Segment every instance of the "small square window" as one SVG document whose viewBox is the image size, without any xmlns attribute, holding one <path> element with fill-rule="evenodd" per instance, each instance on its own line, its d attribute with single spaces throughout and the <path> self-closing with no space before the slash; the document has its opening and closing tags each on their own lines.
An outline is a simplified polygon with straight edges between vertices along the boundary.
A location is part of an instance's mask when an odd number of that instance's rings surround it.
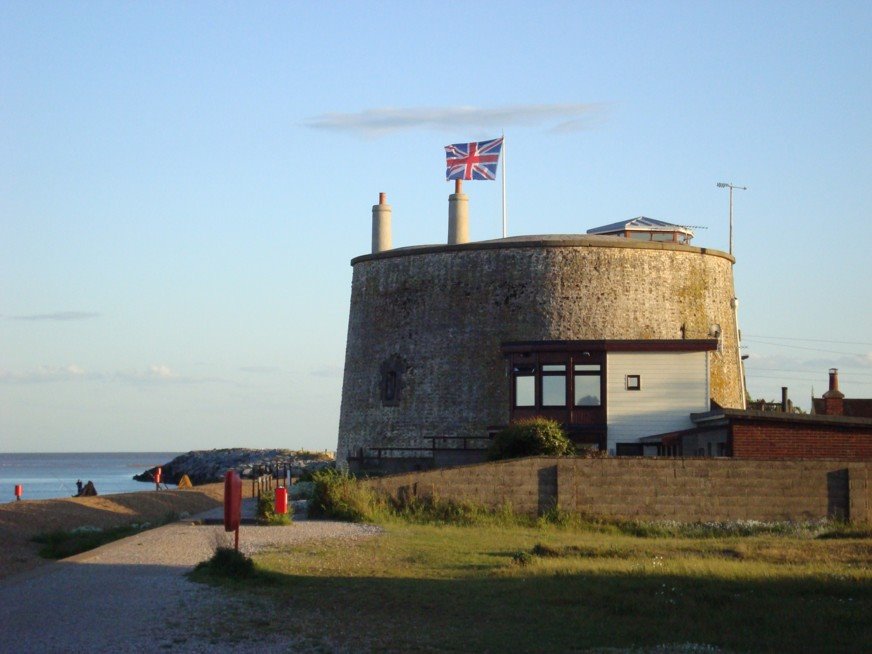
<svg viewBox="0 0 872 654">
<path fill-rule="evenodd" d="M 637 391 L 641 390 L 641 379 L 640 375 L 626 375 L 626 390 L 631 391 Z"/>
</svg>

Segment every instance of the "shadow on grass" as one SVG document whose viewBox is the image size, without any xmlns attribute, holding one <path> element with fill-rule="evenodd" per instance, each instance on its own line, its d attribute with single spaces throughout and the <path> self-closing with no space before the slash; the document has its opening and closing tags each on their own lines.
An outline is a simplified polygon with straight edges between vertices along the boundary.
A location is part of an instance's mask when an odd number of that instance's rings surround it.
<svg viewBox="0 0 872 654">
<path fill-rule="evenodd" d="M 383 651 L 466 651 L 557 652 L 609 647 L 627 648 L 690 643 L 713 645 L 726 651 L 763 651 L 796 652 L 822 651 L 865 652 L 872 641 L 872 586 L 837 578 L 825 579 L 731 581 L 690 579 L 670 575 L 592 574 L 536 575 L 445 580 L 426 579 L 309 577 L 264 572 L 271 583 L 247 585 L 248 589 L 270 594 L 287 610 L 289 628 L 301 631 L 327 629 L 345 646 Z"/>
</svg>

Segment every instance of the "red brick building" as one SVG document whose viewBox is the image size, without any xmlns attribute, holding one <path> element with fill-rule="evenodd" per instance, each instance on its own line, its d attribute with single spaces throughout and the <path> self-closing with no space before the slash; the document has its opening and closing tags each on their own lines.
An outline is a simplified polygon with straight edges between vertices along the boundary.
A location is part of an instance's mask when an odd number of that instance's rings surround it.
<svg viewBox="0 0 872 654">
<path fill-rule="evenodd" d="M 723 455 L 738 458 L 833 458 L 857 460 L 872 460 L 872 419 L 850 417 L 733 410 L 722 410 L 694 415 L 694 421 L 698 426 L 699 436 L 711 438 L 717 433 L 724 444 Z M 685 440 L 691 440 L 693 436 L 684 436 Z M 694 455 L 684 451 L 685 456 Z"/>
<path fill-rule="evenodd" d="M 815 415 L 837 415 L 849 417 L 866 418 L 872 419 L 872 399 L 846 398 L 838 386 L 838 370 L 834 368 L 829 371 L 830 378 L 828 391 L 820 398 L 812 398 L 811 413 Z"/>
<path fill-rule="evenodd" d="M 829 390 L 820 398 L 813 398 L 812 415 L 780 411 L 721 409 L 690 415 L 695 427 L 689 430 L 653 436 L 642 439 L 646 454 L 655 454 L 663 456 L 723 456 L 736 458 L 771 459 L 795 458 L 799 459 L 832 458 L 855 460 L 872 460 L 872 399 L 848 399 L 838 390 L 838 371 L 831 368 Z"/>
</svg>

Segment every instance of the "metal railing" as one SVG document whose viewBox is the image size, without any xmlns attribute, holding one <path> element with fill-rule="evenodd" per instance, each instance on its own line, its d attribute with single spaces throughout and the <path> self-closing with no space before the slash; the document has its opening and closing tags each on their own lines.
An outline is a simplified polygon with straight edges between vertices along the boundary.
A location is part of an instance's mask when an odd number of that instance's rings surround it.
<svg viewBox="0 0 872 654">
<path fill-rule="evenodd" d="M 366 458 L 383 458 L 388 453 L 411 453 L 415 452 L 422 453 L 429 453 L 434 457 L 436 452 L 453 451 L 484 451 L 488 449 L 491 436 L 436 436 L 434 437 L 425 437 L 425 440 L 431 440 L 431 445 L 422 447 L 402 446 L 388 446 L 374 447 L 360 448 L 356 456 L 350 456 L 349 459 Z M 474 441 L 488 441 L 488 445 L 475 447 L 469 445 Z M 445 446 L 452 442 L 460 443 L 460 447 Z"/>
</svg>

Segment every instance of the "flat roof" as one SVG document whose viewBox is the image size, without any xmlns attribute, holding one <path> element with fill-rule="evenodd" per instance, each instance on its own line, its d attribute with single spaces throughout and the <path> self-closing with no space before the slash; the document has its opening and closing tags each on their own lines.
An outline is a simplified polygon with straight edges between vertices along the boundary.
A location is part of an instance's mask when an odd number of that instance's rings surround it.
<svg viewBox="0 0 872 654">
<path fill-rule="evenodd" d="M 693 231 L 688 227 L 683 225 L 679 225 L 643 216 L 640 216 L 632 219 L 621 221 L 587 230 L 587 234 L 604 234 L 622 231 L 665 231 L 669 232 L 678 231 L 693 236 Z"/>
<path fill-rule="evenodd" d="M 872 429 L 872 419 L 856 417 L 832 415 L 785 413 L 777 411 L 768 411 L 733 409 L 721 409 L 689 414 L 691 419 L 695 424 L 702 426 L 718 424 L 726 424 L 732 420 L 754 420 L 802 423 L 808 425 L 856 427 L 867 429 Z"/>
<path fill-rule="evenodd" d="M 366 261 L 427 254 L 460 252 L 493 249 L 569 247 L 612 248 L 661 250 L 677 251 L 716 256 L 735 263 L 735 257 L 720 250 L 668 242 L 659 242 L 641 241 L 604 235 L 578 234 L 550 234 L 548 235 L 527 235 L 458 244 L 439 244 L 410 246 L 357 256 L 351 260 L 351 265 Z"/>
<path fill-rule="evenodd" d="M 614 351 L 634 352 L 639 351 L 705 351 L 716 350 L 718 346 L 718 339 L 601 339 L 595 340 L 524 341 L 514 341 L 502 343 L 502 353 L 514 353 L 532 351 L 539 352 L 575 350 Z"/>
</svg>

